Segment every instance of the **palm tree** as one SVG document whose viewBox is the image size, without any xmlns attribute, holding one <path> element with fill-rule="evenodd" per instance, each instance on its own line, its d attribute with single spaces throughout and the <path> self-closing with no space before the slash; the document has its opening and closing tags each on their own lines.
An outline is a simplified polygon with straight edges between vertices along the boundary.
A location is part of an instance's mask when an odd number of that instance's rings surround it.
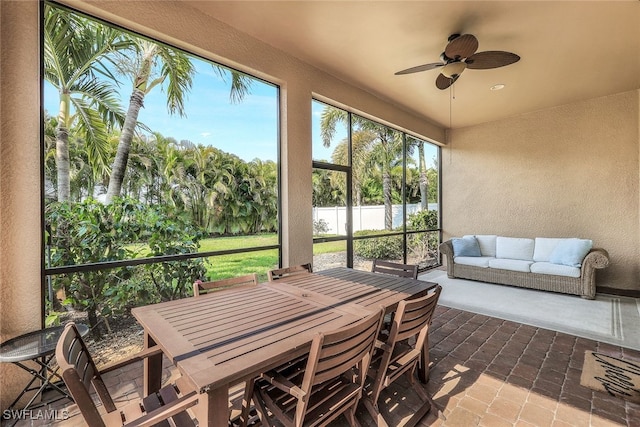
<svg viewBox="0 0 640 427">
<path fill-rule="evenodd" d="M 386 126 L 381 125 L 356 115 L 351 115 L 354 130 L 352 140 L 358 141 L 357 148 L 354 142 L 352 158 L 354 171 L 357 163 L 361 163 L 371 165 L 371 161 L 380 166 L 382 174 L 383 194 L 385 209 L 385 229 L 392 230 L 392 192 L 391 169 L 402 152 L 402 141 L 400 133 Z M 348 123 L 348 112 L 327 105 L 321 114 L 321 135 L 324 147 L 329 147 L 338 123 Z M 361 138 L 355 135 L 361 131 L 371 135 L 373 139 L 367 138 Z M 363 140 L 369 140 L 366 150 L 363 145 Z"/>
<path fill-rule="evenodd" d="M 113 165 L 105 202 L 110 203 L 113 197 L 120 196 L 134 132 L 137 123 L 140 110 L 143 106 L 145 96 L 157 86 L 166 83 L 167 105 L 169 113 L 185 116 L 184 103 L 185 97 L 192 85 L 192 80 L 195 73 L 195 68 L 189 56 L 182 51 L 160 44 L 136 37 L 130 37 L 134 47 L 135 54 L 131 57 L 124 58 L 119 67 L 120 71 L 132 78 L 133 88 L 116 155 Z M 248 91 L 251 81 L 243 74 L 233 71 L 230 97 L 233 102 L 240 101 Z M 220 74 L 224 73 L 222 67 L 213 64 L 214 69 Z"/>
<path fill-rule="evenodd" d="M 375 141 L 376 135 L 369 130 L 363 130 L 352 133 L 352 157 L 351 161 L 352 167 L 352 177 L 353 197 L 354 205 L 359 206 L 363 204 L 362 187 L 369 174 L 368 165 L 368 159 L 370 154 L 371 144 Z M 333 163 L 347 165 L 348 163 L 348 141 L 345 139 L 336 146 L 331 156 Z M 343 194 L 346 194 L 346 181 L 344 172 L 336 172 L 332 173 L 332 184 L 339 186 Z"/>
<path fill-rule="evenodd" d="M 56 134 L 56 177 L 58 201 L 69 201 L 71 192 L 70 177 L 69 137 L 71 131 L 76 132 L 79 139 L 84 141 L 94 175 L 99 176 L 108 166 L 108 147 L 107 138 L 110 127 L 123 121 L 123 114 L 116 96 L 116 87 L 111 82 L 117 81 L 107 66 L 113 61 L 112 52 L 128 48 L 129 42 L 121 37 L 122 33 L 114 29 L 100 25 L 63 10 L 46 4 L 45 9 L 44 38 L 44 78 L 58 90 L 60 98 Z M 97 80 L 98 75 L 106 76 L 107 80 Z"/>
<path fill-rule="evenodd" d="M 255 159 L 249 163 L 249 171 L 251 175 L 251 182 L 254 186 L 251 190 L 252 199 L 255 203 L 250 204 L 253 210 L 253 232 L 277 231 L 278 217 L 277 171 L 277 164 L 272 160 L 264 161 L 259 159 Z"/>
<path fill-rule="evenodd" d="M 400 133 L 386 126 L 376 124 L 371 122 L 377 129 L 376 136 L 370 152 L 369 160 L 371 167 L 379 166 L 381 170 L 383 195 L 385 210 L 385 230 L 392 230 L 393 226 L 392 207 L 393 202 L 392 197 L 392 192 L 393 188 L 392 181 L 392 170 L 398 163 L 402 161 L 402 139 Z"/>
<path fill-rule="evenodd" d="M 419 171 L 420 175 L 419 180 L 419 185 L 421 200 L 421 209 L 425 211 L 428 207 L 428 181 L 426 163 L 424 146 L 425 142 L 421 140 L 412 137 L 408 137 L 407 142 L 407 146 L 416 147 L 418 148 L 418 155 Z"/>
<path fill-rule="evenodd" d="M 333 172 L 326 169 L 318 169 L 314 168 L 312 174 L 313 199 L 312 199 L 314 207 L 325 207 L 334 205 L 344 203 L 344 192 L 343 188 L 332 184 L 332 176 Z"/>
</svg>

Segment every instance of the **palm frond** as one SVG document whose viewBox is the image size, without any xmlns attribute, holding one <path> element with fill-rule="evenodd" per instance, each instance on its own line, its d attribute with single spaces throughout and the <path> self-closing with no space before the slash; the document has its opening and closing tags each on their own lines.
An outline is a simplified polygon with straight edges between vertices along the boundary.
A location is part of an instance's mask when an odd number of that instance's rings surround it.
<svg viewBox="0 0 640 427">
<path fill-rule="evenodd" d="M 98 111 L 92 108 L 91 104 L 84 99 L 80 98 L 71 98 L 76 112 L 74 117 L 76 122 L 75 131 L 79 136 L 85 140 L 88 157 L 90 162 L 94 167 L 94 173 L 97 177 L 109 169 L 109 160 L 110 146 L 108 142 L 108 134 L 107 129 Z"/>
<path fill-rule="evenodd" d="M 215 73 L 226 83 L 229 75 L 231 76 L 231 85 L 229 97 L 232 103 L 240 103 L 250 92 L 253 80 L 248 76 L 238 71 L 229 69 L 218 64 L 212 63 L 212 67 Z"/>
<path fill-rule="evenodd" d="M 168 109 L 171 114 L 177 113 L 181 116 L 185 116 L 184 105 L 185 98 L 192 86 L 195 68 L 189 56 L 181 51 L 161 45 L 158 50 L 158 54 L 162 62 L 162 68 L 161 75 L 166 78 L 167 84 L 167 103 Z"/>
<path fill-rule="evenodd" d="M 115 88 L 110 82 L 93 79 L 81 79 L 69 88 L 71 92 L 82 97 L 87 100 L 95 106 L 105 124 L 110 128 L 114 125 L 121 127 L 124 123 L 125 115 Z"/>
</svg>

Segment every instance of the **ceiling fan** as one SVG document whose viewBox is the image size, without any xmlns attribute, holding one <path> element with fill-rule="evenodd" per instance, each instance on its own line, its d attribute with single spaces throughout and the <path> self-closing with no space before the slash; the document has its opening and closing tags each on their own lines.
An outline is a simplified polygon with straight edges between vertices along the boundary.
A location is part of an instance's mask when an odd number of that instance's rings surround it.
<svg viewBox="0 0 640 427">
<path fill-rule="evenodd" d="M 512 64 L 520 60 L 520 57 L 516 54 L 504 51 L 491 51 L 475 52 L 478 48 L 478 40 L 473 34 L 453 34 L 448 39 L 448 43 L 444 51 L 441 55 L 441 62 L 425 64 L 406 69 L 395 73 L 395 75 L 402 75 L 430 70 L 442 67 L 441 71 L 436 80 L 436 87 L 443 90 L 452 85 L 460 76 L 465 69 L 489 69 L 496 68 Z"/>
</svg>

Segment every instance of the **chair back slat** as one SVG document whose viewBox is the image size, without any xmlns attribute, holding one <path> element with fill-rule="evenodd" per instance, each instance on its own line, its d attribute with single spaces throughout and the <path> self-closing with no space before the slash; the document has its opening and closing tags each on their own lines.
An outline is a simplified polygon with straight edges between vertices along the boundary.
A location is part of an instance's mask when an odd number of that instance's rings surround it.
<svg viewBox="0 0 640 427">
<path fill-rule="evenodd" d="M 213 281 L 203 282 L 199 280 L 193 283 L 194 296 L 198 296 L 206 294 L 210 292 L 236 287 L 257 286 L 258 284 L 258 277 L 256 273 L 235 277 Z"/>
<path fill-rule="evenodd" d="M 398 307 L 394 321 L 391 334 L 394 333 L 393 329 L 396 328 L 396 333 L 395 342 L 404 340 L 416 335 L 426 326 L 430 325 L 434 311 L 438 301 L 441 290 L 441 286 L 437 286 L 434 291 L 423 297 L 412 300 L 406 300 L 401 302 Z"/>
<path fill-rule="evenodd" d="M 322 383 L 328 379 L 337 377 L 350 369 L 358 363 L 370 350 L 370 339 L 375 337 L 377 334 L 374 330 L 372 333 L 362 337 L 362 342 L 354 343 L 354 347 L 338 346 L 341 350 L 338 354 L 321 358 L 318 362 L 314 384 Z"/>
<path fill-rule="evenodd" d="M 306 273 L 312 273 L 312 267 L 310 263 L 298 265 L 282 268 L 272 270 L 268 272 L 269 281 L 274 281 L 286 277 L 297 274 Z"/>
<path fill-rule="evenodd" d="M 306 368 L 313 373 L 313 379 L 310 384 L 315 385 L 340 375 L 357 365 L 366 355 L 371 353 L 375 340 L 379 331 L 383 316 L 383 309 L 352 325 L 329 334 L 317 336 L 314 340 L 308 364 L 313 364 L 313 369 Z"/>
<path fill-rule="evenodd" d="M 61 370 L 63 379 L 70 393 L 89 425 L 103 426 L 104 423 L 91 396 L 91 384 L 93 384 L 107 412 L 115 411 L 115 405 L 105 386 L 92 358 L 74 323 L 70 323 L 65 326 L 56 347 L 56 361 Z"/>
<path fill-rule="evenodd" d="M 418 265 L 397 263 L 393 262 L 376 259 L 374 259 L 371 272 L 380 273 L 392 275 L 399 277 L 403 277 L 417 279 L 418 273 Z"/>
</svg>

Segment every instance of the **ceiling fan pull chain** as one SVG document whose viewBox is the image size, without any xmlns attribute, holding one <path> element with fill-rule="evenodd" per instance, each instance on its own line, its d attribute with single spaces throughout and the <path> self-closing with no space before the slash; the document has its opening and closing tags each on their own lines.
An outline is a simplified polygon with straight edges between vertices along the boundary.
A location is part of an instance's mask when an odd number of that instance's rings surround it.
<svg viewBox="0 0 640 427">
<path fill-rule="evenodd" d="M 451 131 L 452 127 L 452 109 L 453 91 L 453 85 L 451 85 L 449 86 L 450 94 L 450 102 L 449 121 L 449 132 Z"/>
</svg>

